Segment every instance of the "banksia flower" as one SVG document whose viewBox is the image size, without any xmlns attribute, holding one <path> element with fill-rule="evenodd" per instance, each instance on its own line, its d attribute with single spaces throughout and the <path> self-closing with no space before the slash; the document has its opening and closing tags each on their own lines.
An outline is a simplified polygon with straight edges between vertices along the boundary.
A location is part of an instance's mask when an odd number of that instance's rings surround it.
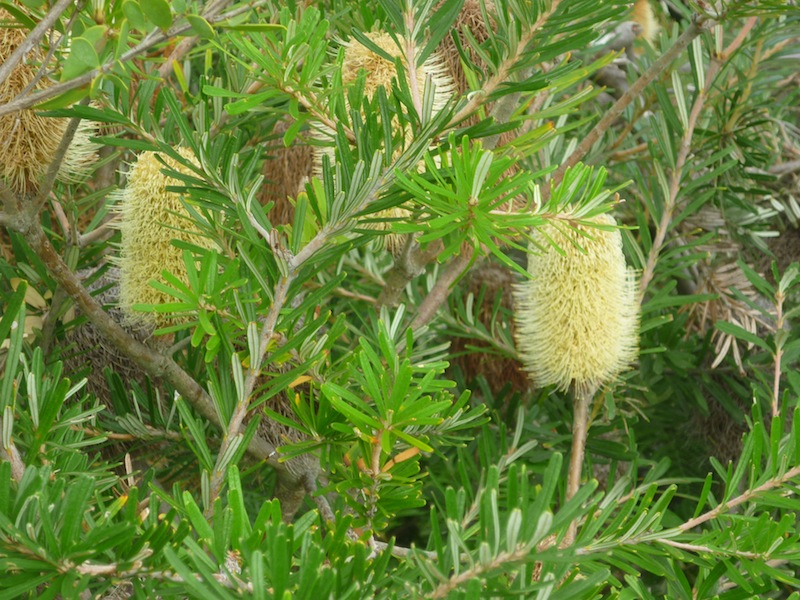
<svg viewBox="0 0 800 600">
<path fill-rule="evenodd" d="M 387 94 L 391 93 L 392 83 L 398 76 L 395 62 L 379 55 L 354 39 L 346 44 L 342 69 L 342 80 L 345 85 L 354 84 L 362 70 L 365 71 L 364 94 L 366 100 L 372 100 L 379 87 L 383 87 Z M 438 54 L 434 53 L 421 65 L 415 69 L 416 86 L 422 98 L 429 76 L 435 88 L 433 103 L 433 113 L 440 112 L 454 93 L 453 82 L 447 71 L 447 66 Z M 373 43 L 393 59 L 398 58 L 406 69 L 405 76 L 410 76 L 403 51 L 389 34 L 381 32 L 364 34 Z M 411 213 L 401 206 L 375 214 L 373 218 L 390 220 L 407 219 Z M 388 250 L 395 255 L 402 250 L 404 242 L 403 235 L 389 234 L 382 240 Z M 325 153 L 332 157 L 332 148 L 316 147 L 315 162 L 315 173 L 321 173 L 322 157 Z M 373 229 L 386 230 L 391 229 L 391 222 L 379 222 L 369 224 Z M 333 132 L 322 127 L 321 137 L 333 137 Z M 400 129 L 400 124 L 395 122 L 391 127 L 396 134 Z M 410 132 L 403 131 L 403 138 L 407 138 Z M 399 38 L 400 44 L 405 44 L 403 38 Z M 402 146 L 395 153 L 402 152 Z"/>
<path fill-rule="evenodd" d="M 636 297 L 636 280 L 631 270 L 627 269 L 622 249 L 621 235 L 618 230 L 606 231 L 583 225 L 568 229 L 546 225 L 534 233 L 534 239 L 546 248 L 542 252 L 530 254 L 528 269 L 533 278 L 515 287 L 516 339 L 521 358 L 536 384 L 542 386 L 553 384 L 564 391 L 573 383 L 577 388 L 591 392 L 614 377 L 634 360 L 638 352 L 638 303 Z M 605 214 L 592 220 L 599 225 L 615 225 L 614 219 Z M 548 238 L 564 252 L 559 252 L 548 243 Z"/>
<path fill-rule="evenodd" d="M 387 93 L 391 92 L 392 82 L 398 75 L 395 63 L 377 54 L 356 40 L 351 40 L 346 46 L 342 68 L 342 80 L 345 85 L 352 84 L 357 78 L 362 68 L 366 73 L 364 95 L 371 100 L 379 87 L 384 87 Z M 416 70 L 416 82 L 421 96 L 429 76 L 435 88 L 433 111 L 437 112 L 443 108 L 453 93 L 453 82 L 447 71 L 447 66 L 438 54 L 434 53 L 421 65 Z M 394 59 L 399 57 L 408 77 L 408 66 L 405 61 L 405 56 L 392 37 L 388 33 L 377 32 L 364 34 L 370 41 Z M 399 38 L 400 44 L 405 44 L 404 38 Z"/>
<path fill-rule="evenodd" d="M 208 240 L 192 230 L 193 224 L 179 194 L 166 190 L 168 186 L 182 185 L 179 181 L 165 175 L 162 171 L 165 167 L 154 152 L 143 152 L 133 166 L 128 176 L 128 184 L 122 194 L 120 227 L 122 235 L 120 256 L 118 260 L 120 271 L 120 306 L 131 322 L 150 322 L 159 326 L 167 323 L 164 315 L 140 313 L 132 309 L 135 304 L 162 304 L 174 301 L 167 293 L 155 289 L 148 283 L 153 279 L 162 280 L 161 274 L 164 269 L 183 280 L 188 281 L 182 250 L 172 244 L 172 240 L 179 240 L 203 247 L 209 247 Z M 169 168 L 182 173 L 192 173 L 189 169 L 172 158 L 161 155 Z M 188 149 L 179 149 L 180 155 L 195 163 L 194 157 Z"/>
<path fill-rule="evenodd" d="M 640 36 L 644 40 L 650 45 L 654 44 L 660 28 L 650 0 L 636 0 L 633 9 L 632 20 L 640 25 L 642 30 Z"/>
<path fill-rule="evenodd" d="M 59 145 L 69 123 L 69 118 L 50 118 L 41 116 L 31 109 L 26 109 L 0 116 L 0 178 L 15 194 L 34 195 L 38 190 L 39 184 L 54 159 Z M 59 169 L 58 178 L 63 181 L 75 181 L 83 175 L 96 158 L 94 145 L 88 140 L 93 131 L 91 125 L 82 125 L 76 133 Z M 0 86 L 0 105 L 14 99 L 35 80 L 43 57 L 41 51 L 34 47 Z M 27 31 L 20 27 L 0 27 L 0 65 L 4 62 L 27 37 Z M 50 86 L 48 79 L 42 78 L 32 86 L 35 91 Z M 13 22 L 14 18 L 6 10 L 0 9 L 0 21 Z"/>
</svg>

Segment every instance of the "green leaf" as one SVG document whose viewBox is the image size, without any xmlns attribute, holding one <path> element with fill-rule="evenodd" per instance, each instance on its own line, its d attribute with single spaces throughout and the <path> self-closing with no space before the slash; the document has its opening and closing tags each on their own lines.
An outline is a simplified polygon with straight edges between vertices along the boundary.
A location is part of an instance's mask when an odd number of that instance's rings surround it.
<svg viewBox="0 0 800 600">
<path fill-rule="evenodd" d="M 141 9 L 147 19 L 161 29 L 166 31 L 172 25 L 173 17 L 169 2 L 165 0 L 140 0 Z"/>
<path fill-rule="evenodd" d="M 724 333 L 731 335 L 748 343 L 756 346 L 766 351 L 771 352 L 769 345 L 763 340 L 756 335 L 737 325 L 724 321 L 719 321 L 715 324 L 715 328 Z"/>
<path fill-rule="evenodd" d="M 182 497 L 187 514 L 198 535 L 199 539 L 206 540 L 211 544 L 214 539 L 214 534 L 213 530 L 199 508 L 190 492 L 185 491 Z"/>
<path fill-rule="evenodd" d="M 195 34 L 204 39 L 212 39 L 216 36 L 214 29 L 208 21 L 200 15 L 191 14 L 186 16 L 187 21 L 189 22 Z"/>
<path fill-rule="evenodd" d="M 140 31 L 144 31 L 146 28 L 146 19 L 138 1 L 134 0 L 126 0 L 122 6 L 123 13 L 134 29 Z"/>
</svg>

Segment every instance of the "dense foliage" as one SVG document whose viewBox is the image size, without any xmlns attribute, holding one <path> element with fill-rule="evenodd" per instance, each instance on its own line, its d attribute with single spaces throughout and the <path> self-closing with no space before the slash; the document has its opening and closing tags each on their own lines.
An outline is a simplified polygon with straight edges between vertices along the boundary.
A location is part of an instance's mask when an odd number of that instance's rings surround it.
<svg viewBox="0 0 800 600">
<path fill-rule="evenodd" d="M 800 10 L 794 0 L 641 1 L 553 0 L 326 0 L 318 3 L 265 0 L 23 0 L 0 4 L 0 342 L 0 598 L 234 597 L 319 598 L 800 598 L 800 500 L 800 439 L 797 313 L 800 201 Z M 638 282 L 628 298 L 589 297 L 611 314 L 622 301 L 639 310 L 639 357 L 594 394 L 580 488 L 567 490 L 575 394 L 532 382 L 518 330 L 527 308 L 513 302 L 529 279 L 527 254 L 546 252 L 546 239 L 577 240 L 617 229 Z M 592 244 L 554 250 L 577 260 Z M 537 315 L 536 328 L 564 321 L 548 314 Z"/>
</svg>

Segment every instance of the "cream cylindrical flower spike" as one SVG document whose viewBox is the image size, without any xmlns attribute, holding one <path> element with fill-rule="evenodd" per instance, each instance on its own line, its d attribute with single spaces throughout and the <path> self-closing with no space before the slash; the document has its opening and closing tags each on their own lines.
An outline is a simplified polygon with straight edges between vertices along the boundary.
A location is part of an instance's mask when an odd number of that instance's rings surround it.
<svg viewBox="0 0 800 600">
<path fill-rule="evenodd" d="M 636 299 L 636 278 L 633 271 L 625 266 L 620 230 L 603 230 L 584 225 L 569 228 L 563 225 L 558 228 L 549 224 L 534 232 L 534 238 L 545 250 L 529 253 L 528 271 L 533 277 L 515 288 L 515 313 L 517 345 L 523 362 L 537 386 L 554 385 L 565 391 L 571 384 L 591 394 L 602 384 L 611 380 L 630 364 L 638 354 L 639 304 Z M 591 219 L 599 225 L 616 225 L 614 219 L 606 214 Z M 561 251 L 554 249 L 547 239 L 552 241 Z"/>
<path fill-rule="evenodd" d="M 40 183 L 54 159 L 59 145 L 69 123 L 69 119 L 44 117 L 30 108 L 0 116 L 0 179 L 16 194 L 35 195 Z M 82 123 L 75 135 L 59 169 L 58 178 L 63 181 L 75 181 L 82 177 L 96 159 L 95 146 L 88 140 L 93 131 L 93 126 Z M 36 79 L 44 55 L 38 48 L 33 48 L 15 68 L 0 86 L 0 105 L 12 100 Z M 0 27 L 0 65 L 25 41 L 28 33 L 26 29 L 19 27 Z M 14 22 L 14 17 L 7 11 L 0 8 L 0 22 Z M 46 78 L 42 78 L 32 86 L 36 90 L 44 89 L 51 84 Z"/>
<path fill-rule="evenodd" d="M 383 87 L 387 94 L 391 93 L 393 80 L 397 79 L 398 74 L 395 63 L 378 54 L 355 39 L 346 43 L 342 68 L 342 80 L 345 85 L 353 84 L 357 79 L 361 71 L 365 71 L 364 95 L 367 100 L 372 100 L 379 87 Z M 454 93 L 455 88 L 452 78 L 449 74 L 447 65 L 437 53 L 433 53 L 416 71 L 415 83 L 420 97 L 423 95 L 428 78 L 434 86 L 433 109 L 434 114 L 442 110 Z M 364 33 L 370 41 L 394 59 L 398 57 L 406 69 L 406 78 L 409 74 L 404 53 L 389 33 L 380 32 Z M 370 227 L 383 231 L 390 229 L 392 220 L 406 219 L 411 215 L 408 210 L 400 206 L 376 214 L 374 218 L 387 220 L 370 223 Z M 396 255 L 403 249 L 404 235 L 389 234 L 382 240 L 392 254 Z M 322 157 L 327 154 L 333 161 L 333 148 L 316 146 L 315 151 L 314 172 L 320 175 L 322 168 Z M 320 133 L 322 138 L 332 138 L 334 132 L 322 126 Z M 399 130 L 400 125 L 396 122 L 391 125 L 394 132 Z M 397 148 L 395 154 L 402 153 L 402 148 Z M 402 44 L 406 43 L 401 36 L 398 41 Z M 404 138 L 409 134 L 405 131 Z"/>
<path fill-rule="evenodd" d="M 161 274 L 165 269 L 186 283 L 188 279 L 182 250 L 172 244 L 172 240 L 179 240 L 202 247 L 210 247 L 209 240 L 194 231 L 193 224 L 179 194 L 165 189 L 169 186 L 181 185 L 180 181 L 165 175 L 162 171 L 165 167 L 154 152 L 143 152 L 128 174 L 127 187 L 123 190 L 120 206 L 121 217 L 119 226 L 122 236 L 118 263 L 120 270 L 120 280 L 119 303 L 130 322 L 148 322 L 160 327 L 170 322 L 166 315 L 140 312 L 133 309 L 136 304 L 162 304 L 175 301 L 171 296 L 151 286 L 149 282 L 154 279 L 163 281 Z M 170 157 L 161 155 L 166 165 L 176 171 L 189 174 L 190 170 Z M 177 151 L 191 162 L 196 163 L 194 156 L 188 149 L 182 148 Z"/>
</svg>

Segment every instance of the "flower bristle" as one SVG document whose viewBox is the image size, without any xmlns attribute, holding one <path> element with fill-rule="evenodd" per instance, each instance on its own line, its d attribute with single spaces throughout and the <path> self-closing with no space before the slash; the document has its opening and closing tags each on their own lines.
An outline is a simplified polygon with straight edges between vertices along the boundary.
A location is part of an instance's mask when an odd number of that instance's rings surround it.
<svg viewBox="0 0 800 600">
<path fill-rule="evenodd" d="M 634 272 L 627 268 L 622 250 L 622 239 L 618 229 L 604 230 L 585 224 L 559 225 L 548 224 L 535 231 L 533 238 L 544 250 L 530 252 L 528 270 L 532 278 L 516 286 L 514 292 L 517 348 L 528 372 L 537 386 L 554 385 L 564 391 L 572 385 L 592 390 L 612 380 L 634 360 L 638 353 L 639 304 L 637 300 L 637 281 Z M 595 225 L 614 226 L 616 221 L 607 214 L 590 219 Z M 561 251 L 553 248 L 548 239 Z"/>
<path fill-rule="evenodd" d="M 173 240 L 179 240 L 201 247 L 210 247 L 210 241 L 193 230 L 193 224 L 179 194 L 165 189 L 169 186 L 182 185 L 179 181 L 166 175 L 162 171 L 166 166 L 174 171 L 190 174 L 192 170 L 170 157 L 161 154 L 163 165 L 155 152 L 143 152 L 133 165 L 128 175 L 128 183 L 122 194 L 120 208 L 121 217 L 119 226 L 122 236 L 118 263 L 120 270 L 120 280 L 119 303 L 130 322 L 150 322 L 159 327 L 171 321 L 169 317 L 161 314 L 145 313 L 134 310 L 136 304 L 158 305 L 174 301 L 170 295 L 151 286 L 149 282 L 155 279 L 163 282 L 162 271 L 166 270 L 186 283 L 188 279 L 182 250 L 172 244 Z M 196 164 L 196 160 L 189 149 L 182 148 L 177 151 L 189 161 Z"/>
</svg>

